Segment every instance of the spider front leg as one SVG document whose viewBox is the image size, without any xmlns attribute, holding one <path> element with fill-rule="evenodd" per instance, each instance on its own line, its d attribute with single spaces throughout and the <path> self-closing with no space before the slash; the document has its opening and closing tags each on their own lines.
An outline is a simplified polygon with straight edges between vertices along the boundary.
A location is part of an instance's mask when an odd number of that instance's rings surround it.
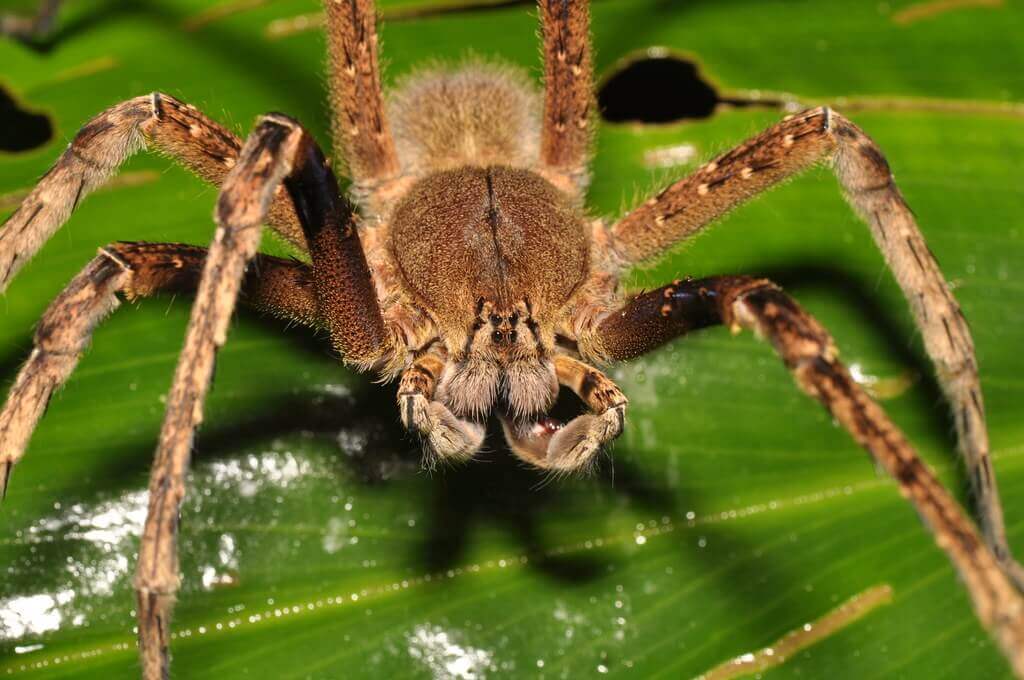
<svg viewBox="0 0 1024 680">
<path fill-rule="evenodd" d="M 771 343 L 803 391 L 821 402 L 847 431 L 896 480 L 903 495 L 908 498 L 960 574 L 980 621 L 994 636 L 1018 676 L 1024 678 L 1024 598 L 965 514 L 885 413 L 850 376 L 826 330 L 775 285 L 767 281 L 741 277 L 717 277 L 692 281 L 678 281 L 668 286 L 636 296 L 621 309 L 606 316 L 580 344 L 581 353 L 599 358 L 619 360 L 633 358 L 671 339 L 703 327 L 721 324 L 733 329 L 748 328 Z"/>
<path fill-rule="evenodd" d="M 547 417 L 537 421 L 517 421 L 503 414 L 501 421 L 507 441 L 512 451 L 524 461 L 539 468 L 563 472 L 568 472 L 585 468 L 590 464 L 603 446 L 618 437 L 623 431 L 628 400 L 615 383 L 596 368 L 565 355 L 558 355 L 553 359 L 559 384 L 572 390 L 586 405 L 591 413 L 578 416 L 564 425 Z"/>
<path fill-rule="evenodd" d="M 225 180 L 215 213 L 218 226 L 203 269 L 182 350 L 167 401 L 167 407 L 150 480 L 148 510 L 139 547 L 139 558 L 134 583 L 137 596 L 140 650 L 144 677 L 154 680 L 168 676 L 171 608 L 180 583 L 176 539 L 180 507 L 185 491 L 185 481 L 195 430 L 202 419 L 203 404 L 212 374 L 217 349 L 223 345 L 247 264 L 257 252 L 262 223 L 278 186 L 291 171 L 305 137 L 301 127 L 283 116 L 268 116 L 262 119 L 242 150 L 237 164 Z"/>
<path fill-rule="evenodd" d="M 208 182 L 219 186 L 237 161 L 241 143 L 236 136 L 189 105 L 163 94 L 154 93 L 123 102 L 108 109 L 84 125 L 64 152 L 0 229 L 0 294 L 4 291 L 17 272 L 68 219 L 84 197 L 107 181 L 131 155 L 144 148 L 151 148 L 169 156 Z M 283 195 L 274 200 L 269 212 L 269 223 L 286 240 L 301 250 L 305 250 L 305 241 L 291 202 Z"/>
<path fill-rule="evenodd" d="M 398 394 L 398 404 L 403 424 L 407 430 L 417 433 L 423 437 L 428 448 L 428 456 L 424 461 L 425 467 L 432 469 L 437 461 L 468 461 L 483 445 L 486 433 L 485 424 L 457 417 L 442 403 L 433 399 L 438 380 L 444 370 L 445 359 L 429 351 L 417 359 L 402 373 Z"/>
<path fill-rule="evenodd" d="M 294 203 L 313 260 L 311 282 L 316 299 L 317 317 L 329 330 L 334 344 L 349 360 L 367 368 L 389 359 L 394 347 L 393 338 L 383 321 L 356 228 L 354 209 L 340 196 L 336 179 L 315 143 L 294 120 L 278 114 L 264 117 L 243 148 L 238 163 L 226 179 L 215 214 L 219 226 L 204 265 L 185 342 L 173 383 L 149 487 L 149 509 L 143 532 L 135 584 L 138 602 L 139 634 L 144 674 L 151 679 L 167 676 L 170 611 L 178 584 L 176 541 L 177 521 L 194 432 L 201 420 L 203 400 L 212 374 L 215 352 L 225 342 L 228 323 L 243 280 L 246 263 L 256 255 L 261 225 L 279 186 L 284 182 Z"/>
<path fill-rule="evenodd" d="M 691 237 L 728 210 L 821 160 L 829 160 L 848 201 L 871 228 L 873 237 L 908 301 L 943 390 L 952 407 L 959 446 L 966 463 L 982 527 L 989 545 L 1020 588 L 1024 591 L 1024 570 L 1013 558 L 1006 538 L 1003 514 L 989 452 L 989 444 L 973 340 L 963 314 L 897 186 L 881 150 L 861 129 L 839 114 L 823 107 L 792 116 L 668 187 L 629 213 L 609 230 L 610 248 L 624 267 L 655 256 L 677 242 Z"/>
</svg>

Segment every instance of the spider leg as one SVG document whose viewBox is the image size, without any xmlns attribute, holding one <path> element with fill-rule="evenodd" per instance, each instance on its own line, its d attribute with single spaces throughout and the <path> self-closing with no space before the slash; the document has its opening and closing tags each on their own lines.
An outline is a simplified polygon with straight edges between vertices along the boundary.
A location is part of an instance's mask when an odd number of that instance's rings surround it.
<svg viewBox="0 0 1024 680">
<path fill-rule="evenodd" d="M 376 28 L 376 10 L 373 0 L 324 0 L 328 54 L 328 83 L 335 157 L 346 162 L 357 193 L 369 194 L 399 173 L 399 165 L 394 142 L 387 120 L 382 91 Z"/>
<path fill-rule="evenodd" d="M 589 158 L 593 128 L 592 121 L 595 111 L 593 93 L 591 51 L 589 31 L 589 2 L 585 0 L 538 0 L 544 56 L 545 97 L 541 143 L 540 172 L 552 183 L 567 193 L 581 197 L 588 182 L 587 163 Z"/>
<path fill-rule="evenodd" d="M 236 165 L 225 179 L 215 213 L 218 226 L 204 265 L 184 343 L 170 391 L 150 481 L 148 511 L 141 538 L 138 562 L 134 584 L 137 596 L 140 648 L 144 677 L 153 680 L 168 676 L 169 618 L 179 582 L 176 542 L 178 516 L 195 427 L 201 422 L 203 401 L 211 378 L 216 350 L 223 345 L 247 262 L 255 256 L 260 237 L 261 225 L 278 186 L 291 170 L 304 137 L 303 129 L 285 116 L 273 115 L 262 118 L 243 148 Z"/>
<path fill-rule="evenodd" d="M 403 424 L 408 430 L 418 433 L 423 437 L 429 454 L 424 460 L 424 466 L 431 470 L 438 460 L 463 461 L 469 460 L 482 447 L 486 433 L 486 425 L 456 417 L 445 405 L 433 398 L 438 379 L 443 371 L 445 363 L 443 358 L 432 352 L 427 352 L 415 360 L 402 374 L 397 396 L 399 409 Z"/>
<path fill-rule="evenodd" d="M 225 180 L 215 214 L 219 226 L 205 260 L 186 337 L 170 393 L 150 483 L 148 515 L 143 530 L 135 581 L 138 602 L 139 638 L 145 676 L 152 678 L 167 676 L 170 613 L 179 580 L 176 547 L 177 520 L 194 431 L 201 421 L 203 400 L 212 374 L 215 352 L 225 342 L 227 327 L 243 281 L 246 264 L 256 255 L 262 223 L 281 183 L 285 184 L 295 206 L 312 258 L 311 287 L 316 298 L 316 312 L 345 358 L 368 367 L 389 358 L 393 337 L 384 323 L 357 232 L 352 206 L 339 195 L 337 183 L 318 147 L 297 122 L 278 113 L 263 117 L 241 151 L 238 163 Z"/>
<path fill-rule="evenodd" d="M 34 348 L 18 375 L 0 414 L 0 494 L 5 495 L 12 468 L 20 460 L 37 423 L 42 416 L 55 389 L 62 385 L 73 370 L 86 346 L 96 325 L 119 305 L 116 293 L 130 276 L 127 266 L 114 255 L 103 252 L 75 277 L 65 289 L 51 304 L 39 322 L 34 337 Z"/>
<path fill-rule="evenodd" d="M 50 305 L 37 326 L 33 350 L 18 375 L 0 412 L 0 496 L 5 495 L 12 468 L 20 461 L 53 393 L 62 386 L 74 369 L 90 341 L 94 328 L 119 306 L 118 293 L 130 299 L 166 293 L 195 293 L 206 256 L 206 249 L 180 244 L 144 243 L 116 243 L 106 246 L 70 283 Z M 248 306 L 310 326 L 320 326 L 309 266 L 302 263 L 260 254 L 247 272 L 241 290 L 241 299 Z"/>
<path fill-rule="evenodd" d="M 1024 598 L 964 513 L 886 414 L 848 374 L 827 331 L 775 285 L 767 281 L 743 277 L 716 277 L 692 281 L 681 281 L 637 296 L 617 311 L 605 317 L 585 344 L 587 354 L 618 360 L 634 357 L 692 330 L 718 324 L 737 330 L 748 328 L 771 343 L 803 391 L 821 402 L 847 431 L 896 480 L 903 495 L 908 498 L 960 574 L 982 624 L 992 633 L 1018 675 L 1024 677 Z"/>
<path fill-rule="evenodd" d="M 655 256 L 676 242 L 692 236 L 731 208 L 821 160 L 829 160 L 848 200 L 870 227 L 875 240 L 908 301 L 943 390 L 953 410 L 960 449 L 966 463 L 983 531 L 996 556 L 1024 591 L 1024 569 L 1013 559 L 1006 537 L 1002 507 L 990 459 L 988 438 L 973 341 L 964 317 L 893 178 L 889 166 L 877 145 L 852 122 L 826 108 L 818 108 L 790 117 L 672 185 L 633 210 L 610 229 L 611 248 L 624 266 Z"/>
<path fill-rule="evenodd" d="M 336 179 L 320 149 L 308 136 L 303 136 L 303 143 L 297 152 L 295 171 L 284 180 L 299 218 L 312 261 L 312 281 L 317 300 L 318 315 L 330 333 L 333 344 L 344 360 L 364 370 L 378 368 L 395 358 L 400 343 L 385 322 L 379 305 L 373 280 L 359 236 L 358 219 L 354 206 L 341 195 Z"/>
<path fill-rule="evenodd" d="M 131 155 L 143 148 L 150 148 L 168 155 L 206 181 L 219 185 L 236 162 L 241 145 L 237 137 L 192 107 L 164 94 L 154 93 L 117 104 L 86 123 L 65 151 L 0 229 L 0 292 L 4 291 L 17 272 L 67 220 L 82 198 L 108 180 Z M 305 242 L 291 203 L 283 195 L 273 201 L 268 218 L 270 224 L 285 240 L 305 251 Z"/>
<path fill-rule="evenodd" d="M 129 268 L 131 276 L 121 287 L 121 293 L 130 300 L 168 293 L 195 295 L 208 253 L 207 249 L 191 245 L 173 243 L 117 242 L 106 247 L 101 252 L 115 257 Z M 239 294 L 239 299 L 245 306 L 310 327 L 326 327 L 319 313 L 311 266 L 301 261 L 257 254 L 246 271 Z"/>
<path fill-rule="evenodd" d="M 63 0 L 40 0 L 35 14 L 29 17 L 8 13 L 0 13 L 0 36 L 8 36 L 25 42 L 29 42 L 45 38 L 52 29 Z"/>
<path fill-rule="evenodd" d="M 594 367 L 565 355 L 556 355 L 554 359 L 555 369 L 559 384 L 569 388 L 586 404 L 591 413 L 578 416 L 564 425 L 546 419 L 533 423 L 518 423 L 503 415 L 501 419 L 507 442 L 512 450 L 519 458 L 536 467 L 563 472 L 585 468 L 604 445 L 618 437 L 623 432 L 627 398 L 613 381 Z"/>
</svg>

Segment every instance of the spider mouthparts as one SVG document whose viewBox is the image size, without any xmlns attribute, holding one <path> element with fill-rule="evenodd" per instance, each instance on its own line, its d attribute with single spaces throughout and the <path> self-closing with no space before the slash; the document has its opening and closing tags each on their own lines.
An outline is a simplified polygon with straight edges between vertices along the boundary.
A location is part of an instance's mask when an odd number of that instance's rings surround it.
<svg viewBox="0 0 1024 680">
<path fill-rule="evenodd" d="M 558 431 L 565 427 L 565 423 L 549 416 L 544 416 L 534 423 L 531 432 L 532 435 L 552 435 Z"/>
</svg>

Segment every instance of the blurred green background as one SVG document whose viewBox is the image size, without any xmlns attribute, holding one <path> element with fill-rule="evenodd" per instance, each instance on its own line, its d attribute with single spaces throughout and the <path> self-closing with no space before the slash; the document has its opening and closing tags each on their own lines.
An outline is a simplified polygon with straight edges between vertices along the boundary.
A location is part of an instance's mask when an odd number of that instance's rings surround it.
<svg viewBox="0 0 1024 680">
<path fill-rule="evenodd" d="M 612 372 L 632 400 L 627 431 L 591 478 L 552 481 L 514 461 L 497 438 L 474 465 L 424 473 L 415 442 L 402 434 L 392 392 L 339 366 L 323 338 L 249 313 L 240 313 L 223 352 L 195 454 L 181 532 L 183 586 L 174 617 L 173 674 L 178 677 L 572 677 L 605 674 L 692 678 L 733 657 L 762 648 L 869 587 L 890 584 L 894 600 L 765 674 L 769 677 L 933 678 L 1010 676 L 1006 664 L 975 619 L 954 571 L 892 485 L 820 408 L 801 395 L 771 350 L 753 338 L 716 329 L 686 339 Z M 973 327 L 1011 540 L 1024 553 L 1024 433 L 1020 352 L 1024 339 L 1021 158 L 1024 154 L 1024 7 L 1015 2 L 881 2 L 597 0 L 592 8 L 597 74 L 603 81 L 647 48 L 663 47 L 697 64 L 700 79 L 726 100 L 709 117 L 666 124 L 605 123 L 598 138 L 589 208 L 614 218 L 637 198 L 782 117 L 784 102 L 835 104 L 879 141 Z M 67 388 L 54 399 L 0 511 L 0 674 L 18 677 L 129 677 L 137 673 L 130 584 L 151 456 L 188 311 L 188 300 L 153 299 L 126 306 L 102 327 Z M 0 41 L 0 85 L 15 102 L 0 110 L 0 124 L 10 129 L 17 108 L 47 115 L 55 127 L 53 139 L 29 151 L 0 154 L 0 219 L 6 216 L 88 118 L 117 101 L 156 89 L 184 99 L 243 134 L 262 111 L 290 112 L 328 145 L 322 37 L 314 30 L 282 35 L 278 29 L 318 10 L 314 0 L 69 0 L 52 35 L 33 46 Z M 946 411 L 907 309 L 865 228 L 850 214 L 828 170 L 815 170 L 730 215 L 716 229 L 632 278 L 635 286 L 655 286 L 682 274 L 749 273 L 774 277 L 832 330 L 847 361 L 886 390 L 885 406 L 961 500 L 968 501 Z M 128 163 L 116 185 L 92 196 L 13 284 L 0 304 L 0 381 L 8 385 L 30 348 L 32 327 L 48 303 L 102 244 L 115 240 L 209 242 L 214 191 L 160 157 L 141 155 Z M 436 0 L 381 0 L 383 53 L 389 82 L 425 60 L 491 54 L 540 74 L 535 10 L 523 4 L 458 9 Z M 661 110 L 695 85 L 682 75 L 637 89 L 636 105 Z"/>
</svg>

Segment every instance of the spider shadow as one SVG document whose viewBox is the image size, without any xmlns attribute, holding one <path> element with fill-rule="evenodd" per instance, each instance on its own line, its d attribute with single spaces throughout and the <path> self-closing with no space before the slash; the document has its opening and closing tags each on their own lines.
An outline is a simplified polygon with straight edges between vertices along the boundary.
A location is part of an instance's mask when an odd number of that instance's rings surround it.
<svg viewBox="0 0 1024 680">
<path fill-rule="evenodd" d="M 913 336 L 908 336 L 897 320 L 895 311 L 882 305 L 873 290 L 861 276 L 830 263 L 808 260 L 773 264 L 759 268 L 758 274 L 777 283 L 791 293 L 799 301 L 801 290 L 827 290 L 840 306 L 853 312 L 876 335 L 882 338 L 887 349 L 901 365 L 909 367 L 915 383 L 911 395 L 916 402 L 915 408 L 928 414 L 931 424 L 930 429 L 937 438 L 947 444 L 955 461 L 960 463 L 961 457 L 956 453 L 958 444 L 951 410 L 938 382 L 934 366 L 923 350 L 914 347 Z M 964 465 L 956 464 L 958 489 L 969 489 L 969 479 Z M 843 338 L 839 337 L 835 340 L 841 347 Z"/>
<path fill-rule="evenodd" d="M 130 6 L 138 3 L 115 0 L 110 2 L 96 3 L 86 11 L 70 11 L 63 5 L 57 9 L 51 29 L 42 34 L 15 38 L 22 46 L 39 54 L 49 54 L 60 44 L 76 36 L 87 33 L 92 29 L 126 14 L 134 9 Z"/>
<path fill-rule="evenodd" d="M 482 532 L 498 531 L 539 575 L 569 588 L 598 581 L 628 566 L 629 556 L 620 549 L 578 550 L 557 544 L 561 518 L 586 518 L 586 528 L 593 529 L 593 511 L 625 506 L 635 516 L 681 520 L 683 506 L 702 514 L 715 505 L 695 484 L 671 483 L 630 460 L 631 456 L 603 456 L 590 477 L 555 479 L 522 463 L 507 449 L 500 428 L 492 422 L 485 449 L 469 463 L 436 468 L 427 482 L 425 536 L 411 547 L 409 558 L 428 574 L 465 566 L 474 543 Z M 422 474 L 420 442 L 403 432 L 392 387 L 379 385 L 361 376 L 348 396 L 297 394 L 285 397 L 247 419 L 205 429 L 197 439 L 196 458 L 213 458 L 296 431 L 337 442 L 339 432 L 358 430 L 366 443 L 359 455 L 338 455 L 337 462 L 347 476 L 366 486 L 384 485 L 393 479 Z M 749 610 L 749 595 L 744 588 L 766 584 L 783 591 L 795 591 L 804 575 L 785 571 L 759 553 L 757 547 L 724 524 L 701 524 L 699 534 L 714 551 L 698 548 L 695 532 L 682 529 L 666 535 L 676 542 L 676 557 L 699 564 L 696 568 L 709 588 L 714 588 L 737 613 Z M 302 331 L 287 334 L 295 348 L 334 362 L 327 340 Z M 776 604 L 780 621 L 802 621 L 809 605 L 788 600 Z M 581 407 L 565 390 L 554 412 L 561 419 Z M 281 334 L 280 321 L 244 312 L 249 319 L 267 327 L 269 333 Z M 764 634 L 759 623 L 741 617 L 735 625 L 750 628 L 751 634 Z M 832 603 L 822 594 L 816 609 L 826 610 Z M 721 570 L 723 555 L 730 559 L 729 569 Z"/>
<path fill-rule="evenodd" d="M 410 558 L 426 573 L 438 573 L 463 564 L 477 532 L 494 529 L 509 538 L 517 553 L 527 556 L 532 567 L 554 581 L 568 584 L 589 582 L 607 573 L 612 555 L 597 556 L 555 551 L 546 534 L 547 519 L 582 513 L 579 493 L 570 498 L 542 472 L 525 466 L 506 448 L 500 428 L 492 427 L 488 433 L 487 446 L 471 463 L 435 468 L 426 482 L 426 536 L 412 546 Z M 364 486 L 386 485 L 392 480 L 423 474 L 421 442 L 404 431 L 399 419 L 393 386 L 381 386 L 361 375 L 355 379 L 349 394 L 297 393 L 281 396 L 256 412 L 229 423 L 212 423 L 197 434 L 193 460 L 216 459 L 278 437 L 302 432 L 306 436 L 338 446 L 345 433 L 357 433 L 362 443 L 355 452 L 335 458 L 342 476 Z M 644 479 L 640 469 L 621 463 L 601 466 L 592 483 L 601 488 L 609 488 L 625 502 L 660 517 L 677 514 L 671 490 Z M 326 339 L 302 331 L 287 334 L 293 347 L 327 361 L 336 361 Z M 282 332 L 280 321 L 243 311 L 242 315 L 277 335 Z"/>
<path fill-rule="evenodd" d="M 500 431 L 491 431 L 488 440 L 492 447 L 470 464 L 436 469 L 427 481 L 426 537 L 413 547 L 412 560 L 430 574 L 460 565 L 477 531 L 497 527 L 539 571 L 560 582 L 585 582 L 605 572 L 608 564 L 600 558 L 550 554 L 551 545 L 545 540 L 545 516 L 558 517 L 572 511 L 572 504 L 559 491 L 558 484 L 545 484 L 544 474 L 521 465 L 504 446 Z M 340 450 L 335 460 L 341 477 L 363 486 L 386 485 L 390 480 L 423 474 L 421 444 L 402 429 L 392 389 L 375 384 L 367 377 L 356 377 L 349 391 L 336 394 L 303 390 L 269 396 L 257 409 L 236 415 L 229 422 L 210 420 L 196 434 L 191 465 L 232 456 L 277 438 L 297 435 Z M 89 472 L 91 478 L 103 480 L 102 491 L 105 496 L 136 490 L 149 473 L 158 430 L 150 428 L 106 448 L 102 460 Z M 638 478 L 639 472 L 617 464 L 615 471 L 618 492 L 658 516 L 675 513 L 668 490 L 651 491 L 647 483 L 643 495 L 632 494 L 639 485 L 623 485 L 623 480 Z M 0 359 L 0 379 L 11 382 L 32 348 L 32 333 L 24 333 Z M 301 330 L 286 334 L 292 347 L 324 361 L 336 361 L 326 339 Z M 241 309 L 242 322 L 263 326 L 268 334 L 282 335 L 282 322 Z M 50 491 L 66 503 L 93 500 L 75 480 L 66 487 Z M 343 450 L 340 440 L 347 434 L 363 442 L 354 452 Z M 36 547 L 60 562 L 60 545 Z M 184 299 L 171 304 L 189 304 Z M 216 379 L 210 393 L 216 394 Z"/>
<path fill-rule="evenodd" d="M 548 480 L 543 473 L 523 466 L 505 447 L 499 431 L 491 431 L 488 440 L 493 448 L 469 464 L 438 470 L 426 481 L 425 536 L 411 546 L 409 558 L 429 574 L 463 565 L 481 532 L 496 531 L 529 561 L 531 570 L 568 588 L 596 582 L 629 567 L 629 553 L 612 544 L 592 551 L 552 544 L 563 518 L 584 518 L 583 526 L 592 531 L 594 510 L 626 507 L 635 516 L 681 518 L 681 504 L 700 513 L 714 505 L 697 487 L 671 484 L 624 456 L 604 459 L 590 479 Z M 419 443 L 403 434 L 392 391 L 361 377 L 347 394 L 302 391 L 272 396 L 257 409 L 227 422 L 211 421 L 197 433 L 193 462 L 229 457 L 278 437 L 300 434 L 339 446 L 339 433 L 357 431 L 365 443 L 359 455 L 338 455 L 336 460 L 345 478 L 364 486 L 386 485 L 393 479 L 421 474 Z M 774 589 L 796 590 L 800 574 L 784 571 L 765 556 L 730 559 L 729 569 L 721 570 L 721 556 L 756 556 L 756 547 L 724 524 L 701 525 L 699 533 L 715 550 L 698 549 L 692 530 L 678 530 L 665 536 L 676 542 L 675 559 L 698 562 L 703 582 L 728 601 L 730 610 L 744 612 L 749 606 L 748 585 L 770 583 Z M 89 474 L 103 481 L 104 495 L 138 489 L 150 466 L 152 452 L 156 439 L 155 428 L 108 448 L 102 463 Z M 286 334 L 296 351 L 310 353 L 325 361 L 333 361 L 326 339 L 300 331 Z M 32 343 L 28 333 L 17 349 L 0 359 L 0 377 L 13 376 Z M 283 332 L 281 322 L 242 310 L 243 323 L 256 323 L 277 336 Z M 61 544 L 33 546 L 45 564 L 60 564 L 65 557 Z M 778 604 L 780 621 L 802 620 L 807 610 L 787 600 Z M 763 634 L 758 622 L 740 618 L 736 625 L 750 628 L 750 634 Z M 81 489 L 53 490 L 59 498 L 81 497 Z M 12 586 L 39 587 L 28 582 Z"/>
<path fill-rule="evenodd" d="M 109 0 L 90 3 L 87 10 L 77 3 L 70 8 L 65 0 L 57 10 L 50 30 L 40 35 L 8 37 L 15 40 L 25 48 L 42 55 L 51 53 L 59 46 L 79 36 L 87 34 L 96 28 L 134 14 L 146 14 L 153 8 L 142 0 Z"/>
<path fill-rule="evenodd" d="M 487 448 L 469 463 L 436 468 L 426 481 L 424 537 L 411 545 L 408 557 L 423 573 L 441 573 L 467 565 L 475 543 L 483 534 L 494 533 L 518 555 L 526 557 L 533 572 L 565 588 L 584 587 L 630 568 L 630 554 L 613 541 L 596 550 L 558 544 L 566 534 L 578 537 L 579 519 L 588 533 L 606 523 L 593 521 L 595 512 L 626 508 L 634 517 L 673 518 L 681 525 L 682 505 L 701 514 L 716 504 L 693 485 L 670 484 L 627 457 L 603 456 L 593 474 L 585 478 L 554 479 L 518 461 L 506 446 L 499 427 L 490 427 Z M 204 429 L 198 437 L 194 459 L 212 459 L 299 431 L 330 441 L 338 441 L 338 432 L 358 430 L 365 444 L 358 455 L 339 455 L 336 460 L 345 477 L 365 486 L 381 486 L 394 480 L 422 474 L 420 443 L 403 432 L 392 390 L 360 378 L 348 396 L 292 394 L 245 419 Z M 725 525 L 712 523 L 692 531 L 682 528 L 664 536 L 675 543 L 674 558 L 692 564 L 705 585 L 719 593 L 733 612 L 749 610 L 749 589 L 770 586 L 785 592 L 796 592 L 805 575 L 785 570 L 761 554 L 757 546 Z M 805 619 L 809 604 L 788 599 L 774 605 L 780 621 L 799 621 Z M 322 341 L 300 332 L 294 340 L 296 346 L 323 356 L 330 353 Z M 763 637 L 763 623 L 738 616 L 735 625 Z M 825 610 L 832 605 L 823 594 L 803 597 L 821 599 L 811 610 Z M 698 548 L 697 532 L 714 549 Z M 277 321 L 263 319 L 276 332 L 281 332 Z M 730 560 L 728 569 L 722 569 L 722 558 Z M 586 539 L 605 538 L 587 533 Z"/>
<path fill-rule="evenodd" d="M 435 472 L 429 506 L 428 534 L 420 545 L 418 560 L 429 573 L 441 572 L 462 563 L 476 532 L 495 526 L 515 541 L 518 550 L 533 567 L 551 579 L 568 585 L 586 583 L 600 578 L 617 564 L 618 557 L 611 552 L 575 551 L 553 544 L 549 529 L 562 519 L 582 516 L 594 502 L 595 496 L 617 496 L 606 501 L 624 503 L 658 517 L 676 514 L 676 499 L 669 488 L 652 484 L 638 467 L 618 461 L 605 460 L 588 479 L 567 481 L 554 478 L 519 461 L 506 446 L 500 428 L 492 427 L 487 440 L 489 446 L 468 464 L 449 467 Z"/>
</svg>

